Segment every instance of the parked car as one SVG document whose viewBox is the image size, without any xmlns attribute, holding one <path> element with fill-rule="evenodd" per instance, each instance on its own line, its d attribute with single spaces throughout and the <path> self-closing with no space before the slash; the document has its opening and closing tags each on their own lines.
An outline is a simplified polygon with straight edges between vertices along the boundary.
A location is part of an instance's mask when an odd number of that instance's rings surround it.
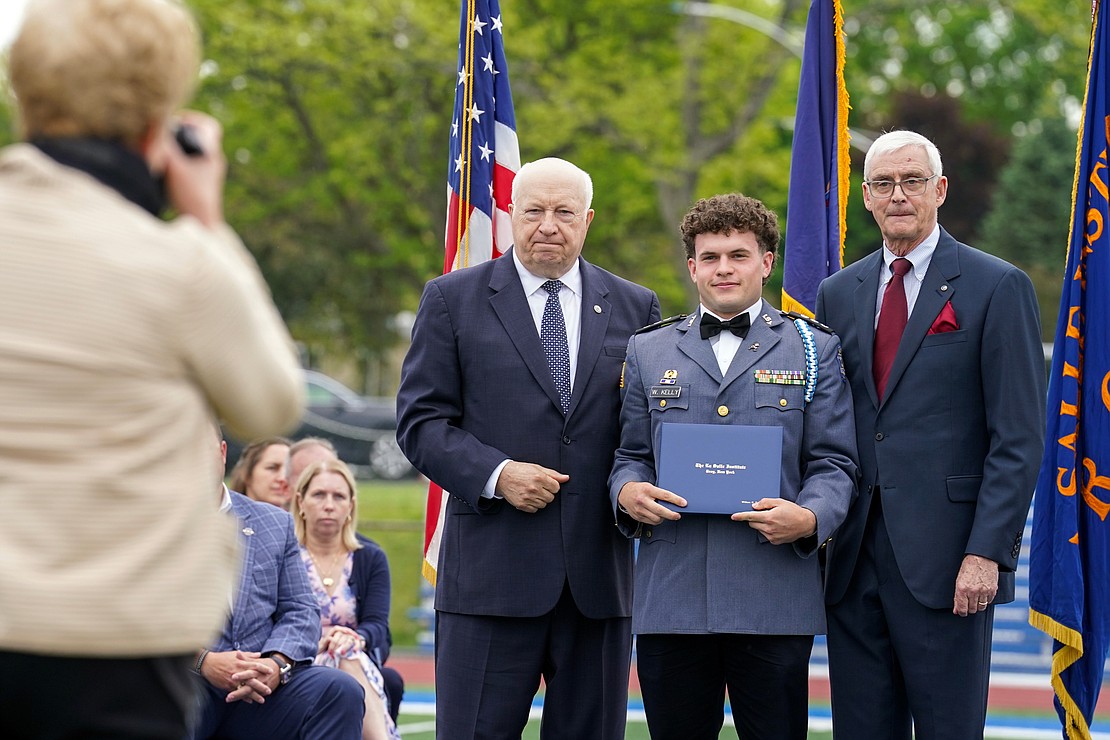
<svg viewBox="0 0 1110 740">
<path fill-rule="evenodd" d="M 318 371 L 306 370 L 306 409 L 299 426 L 289 437 L 294 440 L 309 436 L 327 438 L 333 443 L 341 459 L 353 467 L 358 473 L 386 480 L 397 480 L 417 474 L 398 446 L 396 439 L 396 415 L 394 399 L 366 397 L 360 395 L 333 378 Z M 243 443 L 228 436 L 228 470 L 238 459 Z"/>
</svg>

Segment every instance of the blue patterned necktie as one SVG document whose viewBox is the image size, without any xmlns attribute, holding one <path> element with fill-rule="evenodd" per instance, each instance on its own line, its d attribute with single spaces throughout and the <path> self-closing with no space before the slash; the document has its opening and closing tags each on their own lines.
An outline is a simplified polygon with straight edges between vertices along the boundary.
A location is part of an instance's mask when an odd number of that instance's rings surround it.
<svg viewBox="0 0 1110 740">
<path fill-rule="evenodd" d="M 565 286 L 559 280 L 548 280 L 541 286 L 548 294 L 541 322 L 541 341 L 545 355 L 560 397 L 560 406 L 565 416 L 569 410 L 571 392 L 569 352 L 566 327 L 558 292 Z"/>
</svg>

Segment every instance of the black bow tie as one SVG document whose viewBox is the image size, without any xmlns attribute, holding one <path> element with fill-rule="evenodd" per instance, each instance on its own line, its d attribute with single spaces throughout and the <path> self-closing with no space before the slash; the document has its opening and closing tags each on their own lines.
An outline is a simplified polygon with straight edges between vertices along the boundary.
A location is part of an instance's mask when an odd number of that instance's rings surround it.
<svg viewBox="0 0 1110 740">
<path fill-rule="evenodd" d="M 745 338 L 750 326 L 750 315 L 745 312 L 727 320 L 722 321 L 707 313 L 703 313 L 700 324 L 701 338 L 706 339 L 716 336 L 726 329 L 742 339 Z"/>
</svg>

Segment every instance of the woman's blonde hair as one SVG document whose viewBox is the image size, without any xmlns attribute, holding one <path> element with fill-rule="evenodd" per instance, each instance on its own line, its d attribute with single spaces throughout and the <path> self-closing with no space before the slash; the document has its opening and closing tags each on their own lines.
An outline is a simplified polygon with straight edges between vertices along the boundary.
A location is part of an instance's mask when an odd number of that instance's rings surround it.
<svg viewBox="0 0 1110 740">
<path fill-rule="evenodd" d="M 17 100 L 24 137 L 92 136 L 137 145 L 152 124 L 162 123 L 191 98 L 198 78 L 200 51 L 199 30 L 190 12 L 178 0 L 32 0 L 25 12 L 25 20 L 10 49 L 9 76 Z"/>
<path fill-rule="evenodd" d="M 304 470 L 296 484 L 295 493 L 291 502 L 291 511 L 294 521 L 295 533 L 299 543 L 303 546 L 306 540 L 306 528 L 304 515 L 300 504 L 313 479 L 320 474 L 329 472 L 338 474 L 343 477 L 348 486 L 351 499 L 351 510 L 348 519 L 343 523 L 340 535 L 341 541 L 345 548 L 350 551 L 362 548 L 355 534 L 358 520 L 357 505 L 357 484 L 348 466 L 340 460 L 329 459 L 313 463 Z"/>
</svg>

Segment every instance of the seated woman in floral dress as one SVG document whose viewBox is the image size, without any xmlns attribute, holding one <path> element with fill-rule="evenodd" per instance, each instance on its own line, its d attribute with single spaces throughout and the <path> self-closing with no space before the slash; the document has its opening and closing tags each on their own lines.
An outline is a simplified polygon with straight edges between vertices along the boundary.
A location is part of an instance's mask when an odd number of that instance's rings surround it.
<svg viewBox="0 0 1110 740">
<path fill-rule="evenodd" d="M 391 642 L 388 620 L 390 601 L 390 576 L 386 555 L 377 544 L 356 533 L 357 511 L 356 485 L 348 467 L 339 460 L 325 460 L 308 466 L 297 482 L 291 509 L 304 563 L 321 609 L 322 636 L 315 663 L 345 670 L 361 682 L 366 694 L 363 734 L 364 740 L 399 740 L 400 736 L 388 710 L 388 702 L 380 668 L 388 654 Z"/>
</svg>

